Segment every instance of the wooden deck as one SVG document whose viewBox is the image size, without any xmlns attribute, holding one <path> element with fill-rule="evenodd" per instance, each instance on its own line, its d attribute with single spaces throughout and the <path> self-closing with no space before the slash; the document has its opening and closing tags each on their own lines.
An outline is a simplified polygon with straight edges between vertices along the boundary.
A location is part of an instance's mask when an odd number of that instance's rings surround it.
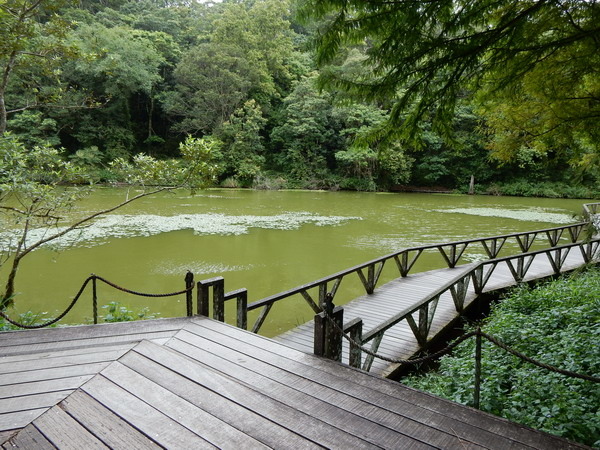
<svg viewBox="0 0 600 450">
<path fill-rule="evenodd" d="M 414 305 L 435 291 L 441 286 L 469 271 L 474 264 L 468 264 L 449 269 L 442 269 L 412 274 L 394 280 L 375 289 L 374 294 L 366 294 L 343 306 L 345 324 L 356 317 L 363 318 L 363 331 L 368 331 L 398 313 Z M 419 351 L 419 345 L 407 321 L 402 321 L 386 332 L 377 352 L 389 358 L 408 359 Z M 440 296 L 427 340 L 432 340 L 448 327 L 453 325 L 459 317 L 449 291 Z M 304 352 L 313 353 L 314 320 L 306 323 L 276 337 L 276 340 Z M 517 283 L 505 261 L 496 267 L 483 292 L 487 293 L 513 286 Z M 554 270 L 545 254 L 535 255 L 524 281 L 536 280 L 554 275 Z M 574 270 L 585 264 L 583 257 L 579 251 L 570 251 L 561 269 L 563 273 Z M 376 358 L 370 371 L 383 376 L 390 374 L 398 366 Z M 471 282 L 465 300 L 465 309 L 478 297 Z M 349 345 L 348 340 L 343 340 L 343 361 L 348 361 Z"/>
<path fill-rule="evenodd" d="M 585 448 L 578 445 L 406 387 L 394 382 L 300 351 L 279 342 L 203 317 L 139 322 L 0 333 L 0 444 L 4 449 L 23 448 L 216 448 L 486 448 L 497 449 L 520 448 Z"/>
</svg>

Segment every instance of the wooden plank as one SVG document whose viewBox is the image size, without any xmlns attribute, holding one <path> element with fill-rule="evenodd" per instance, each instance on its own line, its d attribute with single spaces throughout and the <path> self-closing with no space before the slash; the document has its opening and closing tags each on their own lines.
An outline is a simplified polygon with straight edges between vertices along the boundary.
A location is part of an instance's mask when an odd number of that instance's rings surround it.
<svg viewBox="0 0 600 450">
<path fill-rule="evenodd" d="M 46 408 L 52 407 L 61 401 L 71 393 L 74 391 L 70 390 L 63 390 L 65 391 L 43 393 L 16 397 L 12 397 L 0 399 L 0 414 L 19 411 L 23 411 L 31 409 Z"/>
<path fill-rule="evenodd" d="M 241 431 L 274 448 L 285 442 L 291 448 L 297 449 L 313 448 L 316 444 L 302 438 L 291 431 L 265 418 L 196 382 L 172 371 L 168 367 L 146 358 L 125 358 L 120 361 L 136 371 L 146 373 L 147 378 L 159 384 L 180 396 L 205 411 L 236 427 Z M 178 369 L 183 364 L 190 364 L 190 359 L 182 362 L 177 362 Z M 199 371 L 196 365 L 194 370 Z"/>
<path fill-rule="evenodd" d="M 513 423 L 501 418 L 418 391 L 399 384 L 328 360 L 303 353 L 258 335 L 246 332 L 227 325 L 200 318 L 194 318 L 193 323 L 223 335 L 218 338 L 220 342 L 227 337 L 237 340 L 238 346 L 249 345 L 255 347 L 268 347 L 270 352 L 263 355 L 271 357 L 275 355 L 283 358 L 281 363 L 289 370 L 296 365 L 301 365 L 293 370 L 302 370 L 305 375 L 318 383 L 341 386 L 348 395 L 364 398 L 365 392 L 370 394 L 365 400 L 384 405 L 388 402 L 387 398 L 394 402 L 401 401 L 404 406 L 399 414 L 420 414 L 414 418 L 443 430 L 450 424 L 445 418 L 455 422 L 456 427 L 446 428 L 448 433 L 453 433 L 462 438 L 466 426 L 480 433 L 489 432 L 495 435 L 507 445 L 525 445 L 540 449 L 551 448 L 585 448 L 560 438 Z M 436 418 L 441 421 L 439 425 L 434 422 Z M 380 399 L 375 391 L 379 391 L 379 395 L 384 394 Z"/>
<path fill-rule="evenodd" d="M 241 405 L 259 415 L 269 419 L 276 427 L 281 426 L 286 428 L 306 439 L 327 447 L 338 446 L 347 446 L 351 448 L 364 447 L 369 447 L 368 443 L 327 424 L 319 419 L 319 411 L 314 411 L 309 415 L 286 405 L 270 397 L 268 392 L 259 392 L 246 385 L 237 382 L 233 379 L 206 368 L 202 370 L 196 362 L 185 358 L 166 348 L 148 345 L 149 343 L 144 342 L 135 348 L 135 351 L 168 367 L 182 375 L 230 400 Z M 123 364 L 128 364 L 131 357 L 129 353 L 122 358 Z M 168 389 L 175 389 L 173 385 Z"/>
<path fill-rule="evenodd" d="M 42 393 L 63 391 L 75 389 L 79 387 L 93 376 L 93 374 L 85 375 L 53 380 L 46 380 L 6 386 L 0 386 L 0 398 L 6 398 L 22 396 Z"/>
<path fill-rule="evenodd" d="M 13 436 L 20 430 L 16 429 L 18 430 L 11 430 L 1 431 L 0 434 L 0 445 L 4 443 Z"/>
<path fill-rule="evenodd" d="M 419 407 L 412 407 L 418 411 L 412 413 L 415 417 L 405 411 L 411 405 L 391 399 L 369 389 L 354 389 L 354 395 L 348 393 L 345 381 L 329 374 L 307 374 L 304 366 L 291 364 L 287 361 L 253 352 L 251 345 L 239 350 L 249 358 L 240 358 L 239 353 L 232 349 L 229 353 L 223 346 L 233 344 L 239 341 L 222 336 L 218 338 L 218 342 L 209 342 L 198 335 L 195 340 L 184 330 L 168 345 L 177 347 L 192 357 L 206 361 L 211 358 L 206 352 L 215 353 L 223 357 L 229 356 L 230 362 L 241 361 L 237 364 L 256 372 L 257 361 L 247 364 L 251 357 L 262 356 L 265 360 L 259 372 L 284 383 L 288 383 L 295 388 L 341 406 L 349 412 L 362 418 L 371 418 L 378 423 L 387 427 L 391 430 L 398 430 L 396 440 L 402 443 L 400 432 L 420 441 L 424 444 L 445 448 L 460 446 L 461 442 L 452 429 L 462 425 L 445 417 L 433 417 L 429 411 L 418 415 Z M 377 427 L 361 426 L 361 420 L 356 420 L 349 425 L 358 428 L 358 432 L 373 429 L 374 435 L 385 443 L 385 433 L 377 432 Z M 480 438 L 481 430 L 475 429 L 459 437 L 465 441 L 470 441 L 473 446 L 478 439 L 484 442 L 485 438 Z M 186 338 L 197 342 L 197 349 L 181 346 L 177 340 Z M 239 377 L 244 373 L 241 369 L 221 364 L 227 370 Z M 255 384 L 252 379 L 260 380 L 256 373 L 241 381 Z M 323 417 L 321 411 L 318 417 Z M 421 420 L 424 416 L 428 420 Z M 341 413 L 338 417 L 344 417 Z M 443 426 L 440 430 L 437 426 Z M 388 442 L 386 447 L 392 444 Z"/>
<path fill-rule="evenodd" d="M 70 416 L 58 406 L 50 409 L 35 420 L 33 424 L 55 447 L 66 450 L 97 449 L 106 449 L 107 447 L 78 422 Z"/>
<path fill-rule="evenodd" d="M 103 371 L 102 375 L 148 404 L 158 409 L 164 414 L 189 429 L 217 447 L 230 446 L 240 448 L 268 448 L 268 447 L 223 421 L 205 412 L 183 398 L 145 377 L 145 372 L 138 373 L 117 362 Z"/>
<path fill-rule="evenodd" d="M 0 374 L 18 372 L 30 370 L 46 369 L 50 368 L 107 361 L 113 361 L 117 359 L 136 344 L 125 344 L 106 350 L 103 348 L 93 348 L 75 349 L 63 351 L 4 357 L 0 358 Z"/>
<path fill-rule="evenodd" d="M 108 365 L 110 361 L 85 364 L 73 365 L 60 367 L 56 367 L 45 369 L 37 369 L 11 373 L 0 374 L 0 386 L 7 386 L 27 383 L 45 380 L 52 380 L 88 375 L 94 375 L 98 373 Z"/>
<path fill-rule="evenodd" d="M 441 269 L 415 274 L 393 280 L 377 288 L 373 295 L 366 294 L 344 305 L 344 315 L 346 321 L 359 317 L 363 319 L 365 333 L 406 308 L 406 304 L 412 302 L 416 303 L 426 296 L 436 291 L 437 287 L 465 274 L 474 264 L 466 264 L 453 269 Z M 402 322 L 387 330 L 377 352 L 388 358 L 407 359 L 420 349 L 413 332 L 405 321 Z M 432 339 L 442 332 L 459 317 L 450 293 L 446 292 L 441 296 L 429 330 L 428 340 Z M 312 353 L 314 325 L 311 321 L 276 337 L 279 342 L 287 343 L 291 347 Z M 496 268 L 484 292 L 505 288 L 516 284 L 506 262 L 500 262 Z M 554 274 L 552 268 L 545 255 L 539 255 L 533 260 L 527 280 Z M 395 366 L 375 359 L 371 369 L 373 373 L 383 374 L 392 371 Z M 464 309 L 472 304 L 477 296 L 471 282 L 464 301 Z M 570 258 L 577 267 L 584 261 L 580 255 Z M 343 340 L 343 354 L 348 352 L 349 342 Z M 570 261 L 568 256 L 563 267 L 567 267 Z M 399 298 L 404 300 L 400 302 L 395 300 Z"/>
<path fill-rule="evenodd" d="M 438 432 L 427 425 L 388 411 L 378 405 L 346 395 L 330 386 L 317 384 L 301 375 L 251 358 L 240 358 L 240 353 L 197 335 L 183 331 L 167 345 L 193 358 L 233 376 L 241 382 L 250 384 L 257 389 L 267 392 L 274 398 L 309 414 L 317 412 L 319 419 L 339 428 L 346 432 L 384 448 L 425 446 L 441 446 L 446 448 L 461 444 L 454 435 Z"/>
<path fill-rule="evenodd" d="M 93 325 L 80 325 L 55 328 L 49 328 L 33 330 L 24 330 L 0 332 L 0 354 L 3 354 L 3 350 L 12 346 L 16 346 L 41 343 L 49 343 L 62 341 L 77 340 L 95 339 L 112 336 L 121 336 L 174 331 L 178 330 L 190 320 L 187 316 L 180 318 L 170 318 L 114 323 L 109 323 Z"/>
<path fill-rule="evenodd" d="M 132 449 L 157 449 L 161 447 L 147 437 L 101 404 L 85 393 L 81 391 L 76 391 L 62 402 L 60 407 L 75 419 L 106 445 L 111 448 Z"/>
<path fill-rule="evenodd" d="M 57 448 L 48 441 L 44 435 L 32 425 L 28 425 L 1 447 L 4 449 L 26 449 L 47 450 Z"/>
<path fill-rule="evenodd" d="M 0 431 L 10 430 L 24 428 L 40 415 L 45 412 L 49 408 L 39 408 L 37 409 L 0 414 Z"/>
<path fill-rule="evenodd" d="M 210 448 L 215 448 L 199 436 L 163 414 L 158 410 L 129 393 L 99 374 L 83 386 L 82 390 L 151 439 L 161 446 L 168 448 L 195 448 L 199 449 Z"/>
<path fill-rule="evenodd" d="M 60 350 L 73 349 L 94 348 L 117 344 L 130 343 L 137 343 L 143 340 L 148 340 L 167 339 L 173 336 L 177 330 L 171 330 L 169 331 L 119 335 L 82 339 L 60 340 L 55 342 L 33 343 L 0 348 L 1 355 L 18 355 Z"/>
</svg>

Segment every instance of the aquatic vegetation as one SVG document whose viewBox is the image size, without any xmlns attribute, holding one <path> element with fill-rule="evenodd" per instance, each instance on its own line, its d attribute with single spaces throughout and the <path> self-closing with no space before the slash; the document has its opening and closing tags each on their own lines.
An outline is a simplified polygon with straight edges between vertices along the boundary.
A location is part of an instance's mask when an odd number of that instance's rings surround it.
<svg viewBox="0 0 600 450">
<path fill-rule="evenodd" d="M 170 216 L 165 216 L 149 214 L 127 215 L 108 215 L 100 218 L 86 227 L 57 239 L 52 242 L 53 248 L 63 248 L 75 245 L 97 245 L 114 238 L 122 238 L 148 236 L 183 230 L 191 230 L 198 235 L 236 235 L 247 234 L 251 228 L 286 230 L 295 230 L 306 224 L 311 224 L 317 226 L 333 226 L 340 225 L 350 220 L 361 220 L 361 217 L 324 216 L 306 212 L 289 212 L 277 215 L 242 215 L 238 216 L 222 214 L 182 214 Z M 16 241 L 12 232 L 2 232 L 0 236 L 0 245 L 9 246 Z M 32 241 L 38 240 L 49 231 L 45 228 L 30 230 L 29 237 Z"/>
<path fill-rule="evenodd" d="M 445 213 L 456 213 L 474 215 L 488 217 L 496 217 L 507 218 L 524 221 L 533 221 L 548 222 L 558 224 L 567 224 L 575 221 L 571 215 L 565 213 L 551 212 L 541 209 L 528 209 L 516 210 L 500 208 L 454 208 L 450 209 L 437 209 L 436 212 Z"/>
</svg>

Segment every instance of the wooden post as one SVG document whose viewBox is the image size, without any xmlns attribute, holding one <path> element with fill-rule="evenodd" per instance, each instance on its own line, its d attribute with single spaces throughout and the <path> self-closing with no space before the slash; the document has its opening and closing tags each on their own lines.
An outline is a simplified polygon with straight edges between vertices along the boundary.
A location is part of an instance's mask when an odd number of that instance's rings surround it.
<svg viewBox="0 0 600 450">
<path fill-rule="evenodd" d="M 470 181 L 468 194 L 471 195 L 475 194 L 474 193 L 474 175 L 471 175 Z"/>
<path fill-rule="evenodd" d="M 247 290 L 244 290 L 238 294 L 237 301 L 237 327 L 242 329 L 247 330 L 247 311 L 248 295 Z"/>
<path fill-rule="evenodd" d="M 98 323 L 97 299 L 97 286 L 96 277 L 93 273 L 92 275 L 93 301 L 93 323 L 96 324 Z"/>
<path fill-rule="evenodd" d="M 192 272 L 188 271 L 185 277 L 186 299 L 186 312 L 188 317 L 191 317 L 193 314 L 193 305 L 192 290 L 194 283 L 194 277 Z"/>
<path fill-rule="evenodd" d="M 475 360 L 475 377 L 474 384 L 473 403 L 475 408 L 478 409 L 480 408 L 480 393 L 481 371 L 481 344 L 482 340 L 481 337 L 480 330 L 478 327 L 476 337 Z"/>
<path fill-rule="evenodd" d="M 362 347 L 362 330 L 363 324 L 362 319 L 358 318 L 357 317 L 344 326 L 344 331 L 350 334 L 350 339 L 358 344 L 358 346 L 351 342 L 350 341 L 349 358 L 349 365 L 357 368 L 361 368 L 362 362 L 361 358 L 362 354 L 361 345 Z"/>
<path fill-rule="evenodd" d="M 209 286 L 200 281 L 197 284 L 197 314 L 199 315 L 208 317 L 209 313 Z"/>
<path fill-rule="evenodd" d="M 220 279 L 216 280 L 213 286 L 213 318 L 222 322 L 224 322 L 225 318 L 224 293 L 224 282 L 223 278 L 219 277 Z"/>
<path fill-rule="evenodd" d="M 343 337 L 339 330 L 343 329 L 343 308 L 337 307 L 333 304 L 331 294 L 327 294 L 323 306 L 323 312 L 315 315 L 314 321 L 315 325 L 314 336 L 314 354 L 341 362 L 342 356 L 342 343 Z M 331 323 L 332 319 L 338 327 Z"/>
</svg>

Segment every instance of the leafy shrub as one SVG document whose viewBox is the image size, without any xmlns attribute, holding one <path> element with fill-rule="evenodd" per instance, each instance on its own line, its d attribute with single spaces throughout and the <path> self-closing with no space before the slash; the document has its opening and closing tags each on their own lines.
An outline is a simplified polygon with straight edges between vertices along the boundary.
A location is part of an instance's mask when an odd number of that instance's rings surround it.
<svg viewBox="0 0 600 450">
<path fill-rule="evenodd" d="M 272 176 L 260 174 L 255 177 L 253 184 L 253 189 L 262 190 L 277 190 L 284 189 L 287 184 L 286 180 L 280 176 Z"/>
<path fill-rule="evenodd" d="M 112 323 L 117 322 L 124 322 L 138 320 L 153 319 L 157 317 L 160 313 L 150 313 L 149 308 L 145 307 L 137 311 L 131 310 L 126 306 L 122 306 L 120 302 L 115 301 L 101 307 L 107 310 L 107 314 L 102 317 L 104 321 Z"/>
<path fill-rule="evenodd" d="M 503 183 L 494 183 L 487 186 L 478 186 L 476 189 L 478 193 L 486 193 L 492 195 L 520 196 L 529 197 L 562 198 L 587 198 L 589 199 L 600 198 L 600 191 L 597 189 L 575 184 L 571 184 L 556 182 L 534 182 L 526 180 L 515 180 L 515 181 Z M 461 190 L 467 192 L 466 188 Z"/>
<path fill-rule="evenodd" d="M 18 318 L 16 322 L 29 326 L 36 325 L 52 320 L 52 318 L 48 317 L 44 317 L 49 313 L 45 312 L 41 312 L 35 313 L 31 311 L 27 311 L 27 312 L 19 314 Z M 23 328 L 14 325 L 7 321 L 2 317 L 0 317 L 0 331 L 22 330 Z M 54 324 L 49 327 L 56 327 L 56 325 Z"/>
<path fill-rule="evenodd" d="M 596 376 L 600 373 L 600 270 L 594 269 L 582 274 L 564 278 L 535 288 L 520 287 L 493 308 L 491 314 L 482 328 L 487 333 L 498 338 L 511 347 L 537 360 L 566 370 Z M 531 365 L 484 340 L 482 355 L 481 409 L 516 422 L 589 445 L 600 446 L 600 416 L 597 411 L 600 397 L 600 384 L 580 379 L 568 377 Z M 405 378 L 404 383 L 463 404 L 470 404 L 473 396 L 474 350 L 474 338 L 459 346 L 454 355 L 442 358 L 439 370 L 420 377 Z"/>
</svg>

